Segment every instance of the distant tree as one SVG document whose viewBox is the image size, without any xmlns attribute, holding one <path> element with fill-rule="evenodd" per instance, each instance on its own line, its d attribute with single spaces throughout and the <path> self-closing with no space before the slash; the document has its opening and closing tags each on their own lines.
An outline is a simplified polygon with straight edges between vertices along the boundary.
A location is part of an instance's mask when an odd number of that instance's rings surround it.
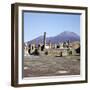
<svg viewBox="0 0 90 90">
<path fill-rule="evenodd" d="M 62 52 L 59 53 L 60 57 L 62 57 Z"/>
<path fill-rule="evenodd" d="M 31 45 L 31 44 L 29 44 L 28 46 L 30 49 Z"/>
<path fill-rule="evenodd" d="M 29 47 L 28 52 L 30 54 L 31 49 Z"/>
<path fill-rule="evenodd" d="M 40 54 L 37 48 L 36 48 L 34 52 L 33 51 L 33 55 L 40 55 Z"/>
<path fill-rule="evenodd" d="M 72 51 L 70 49 L 69 54 L 70 55 L 72 55 Z"/>
<path fill-rule="evenodd" d="M 44 45 L 41 46 L 41 51 L 45 50 L 44 49 Z"/>
<path fill-rule="evenodd" d="M 70 40 L 67 40 L 68 46 L 70 44 Z"/>
<path fill-rule="evenodd" d="M 63 42 L 63 47 L 66 47 L 66 42 Z"/>
<path fill-rule="evenodd" d="M 60 48 L 59 44 L 58 46 L 57 44 L 57 48 Z"/>
<path fill-rule="evenodd" d="M 48 51 L 47 52 L 46 50 L 45 55 L 48 55 Z"/>
<path fill-rule="evenodd" d="M 38 49 L 40 49 L 40 44 L 38 44 Z"/>
<path fill-rule="evenodd" d="M 33 45 L 32 47 L 32 51 L 34 49 Z"/>
<path fill-rule="evenodd" d="M 80 53 L 80 47 L 76 49 L 76 53 Z"/>
</svg>

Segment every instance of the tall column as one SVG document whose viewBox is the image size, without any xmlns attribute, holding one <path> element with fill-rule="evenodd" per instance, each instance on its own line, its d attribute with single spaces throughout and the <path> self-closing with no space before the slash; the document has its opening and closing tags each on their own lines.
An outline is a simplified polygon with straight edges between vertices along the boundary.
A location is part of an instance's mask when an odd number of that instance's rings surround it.
<svg viewBox="0 0 90 90">
<path fill-rule="evenodd" d="M 51 50 L 51 41 L 49 41 L 49 47 Z"/>
<path fill-rule="evenodd" d="M 44 32 L 44 39 L 43 40 L 44 48 L 45 50 L 46 42 L 46 32 Z"/>
</svg>

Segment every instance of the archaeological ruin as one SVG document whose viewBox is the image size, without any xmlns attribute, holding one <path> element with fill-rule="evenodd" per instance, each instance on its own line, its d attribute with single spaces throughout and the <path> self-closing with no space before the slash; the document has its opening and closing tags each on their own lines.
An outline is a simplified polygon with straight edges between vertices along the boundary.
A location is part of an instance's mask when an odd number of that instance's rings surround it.
<svg viewBox="0 0 90 90">
<path fill-rule="evenodd" d="M 73 55 L 80 54 L 80 43 L 72 43 L 68 40 L 63 42 L 61 42 L 58 44 L 54 43 L 53 45 L 49 40 L 49 42 L 47 45 L 46 36 L 46 32 L 44 32 L 43 39 L 43 43 L 40 43 L 37 45 L 34 43 L 29 44 L 25 43 L 24 50 L 24 56 L 37 55 L 41 55 L 56 56 L 60 56 L 60 57 L 64 56 Z"/>
</svg>

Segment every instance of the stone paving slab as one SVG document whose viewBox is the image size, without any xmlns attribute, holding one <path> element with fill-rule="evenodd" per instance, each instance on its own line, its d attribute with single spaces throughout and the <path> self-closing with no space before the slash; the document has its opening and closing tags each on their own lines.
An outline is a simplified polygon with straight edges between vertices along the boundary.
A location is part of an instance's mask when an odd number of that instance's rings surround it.
<svg viewBox="0 0 90 90">
<path fill-rule="evenodd" d="M 62 57 L 48 56 L 36 56 L 30 55 L 32 56 L 27 56 L 29 57 L 25 56 L 24 59 L 24 77 L 32 77 L 47 76 L 53 76 L 68 75 L 80 75 L 80 56 L 70 56 Z"/>
</svg>

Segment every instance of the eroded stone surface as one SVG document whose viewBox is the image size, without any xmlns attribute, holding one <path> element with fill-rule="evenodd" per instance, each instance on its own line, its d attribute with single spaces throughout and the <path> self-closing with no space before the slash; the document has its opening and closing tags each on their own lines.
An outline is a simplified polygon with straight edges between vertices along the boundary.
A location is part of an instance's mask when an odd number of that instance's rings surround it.
<svg viewBox="0 0 90 90">
<path fill-rule="evenodd" d="M 28 57 L 24 57 L 24 77 L 32 77 L 47 76 L 53 76 L 57 75 L 55 76 L 66 75 L 79 75 L 80 73 L 80 56 L 73 56 L 61 57 L 47 56 L 37 56 L 39 57 L 35 56 L 32 56 Z"/>
</svg>

